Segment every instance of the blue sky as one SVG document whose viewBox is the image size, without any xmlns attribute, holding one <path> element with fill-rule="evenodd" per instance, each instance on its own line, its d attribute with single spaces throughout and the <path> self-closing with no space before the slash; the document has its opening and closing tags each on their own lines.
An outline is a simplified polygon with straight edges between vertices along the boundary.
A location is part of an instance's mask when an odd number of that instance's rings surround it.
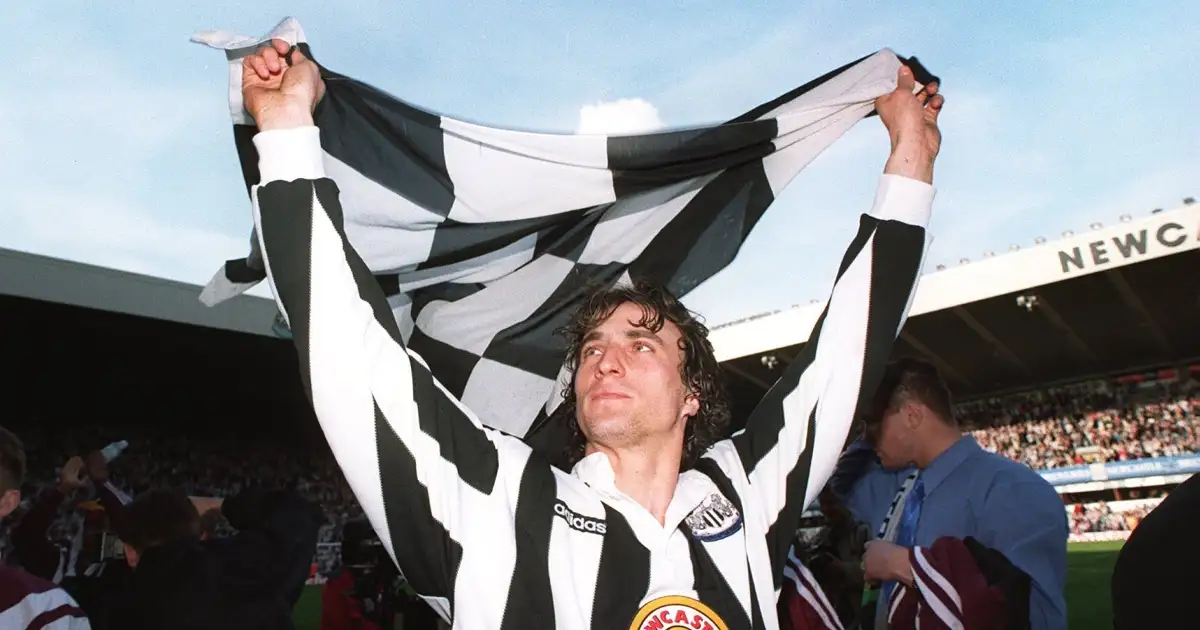
<svg viewBox="0 0 1200 630">
<path fill-rule="evenodd" d="M 994 3 L 1004 9 L 971 9 L 961 2 L 932 2 L 917 10 L 898 10 L 892 3 L 849 1 L 731 3 L 705 0 L 581 2 L 519 0 L 462 2 L 440 8 L 438 2 L 354 2 L 354 9 L 306 0 L 284 2 L 131 0 L 121 3 L 70 2 L 10 3 L 0 15 L 8 52 L 0 77 L 0 246 L 203 284 L 226 259 L 245 255 L 251 218 L 234 152 L 226 104 L 226 69 L 221 53 L 187 42 L 192 33 L 215 28 L 258 36 L 288 14 L 298 18 L 323 63 L 436 112 L 491 125 L 568 132 L 586 124 L 679 126 L 727 119 L 849 60 L 884 47 L 919 57 L 945 80 L 944 144 L 934 180 L 938 187 L 929 268 L 1061 233 L 1179 203 L 1184 196 L 1200 196 L 1200 77 L 1195 54 L 1198 3 L 1090 2 L 1085 10 L 1042 2 Z M 801 174 L 758 226 L 735 264 L 693 293 L 687 301 L 713 324 L 823 297 L 861 211 L 868 209 L 888 145 L 878 120 L 858 125 Z"/>
</svg>

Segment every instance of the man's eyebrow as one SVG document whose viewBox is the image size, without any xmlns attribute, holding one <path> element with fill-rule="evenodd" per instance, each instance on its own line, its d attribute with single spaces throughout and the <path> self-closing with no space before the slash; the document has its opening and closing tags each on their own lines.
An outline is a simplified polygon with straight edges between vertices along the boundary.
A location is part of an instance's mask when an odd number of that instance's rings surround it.
<svg viewBox="0 0 1200 630">
<path fill-rule="evenodd" d="M 664 343 L 661 337 L 655 333 L 645 328 L 631 328 L 624 333 L 624 337 L 631 339 L 647 339 L 652 340 L 660 344 L 660 345 Z"/>
<path fill-rule="evenodd" d="M 654 341 L 660 345 L 665 343 L 661 337 L 655 333 L 645 328 L 634 327 L 623 332 L 623 336 L 628 339 L 646 339 Z M 603 334 L 596 329 L 584 336 L 581 345 L 585 345 L 591 342 L 602 338 Z"/>
</svg>

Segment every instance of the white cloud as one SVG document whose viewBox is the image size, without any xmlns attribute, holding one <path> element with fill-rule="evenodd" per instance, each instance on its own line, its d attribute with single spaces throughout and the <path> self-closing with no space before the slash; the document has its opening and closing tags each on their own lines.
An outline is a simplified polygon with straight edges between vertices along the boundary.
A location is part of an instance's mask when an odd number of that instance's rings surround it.
<svg viewBox="0 0 1200 630">
<path fill-rule="evenodd" d="M 665 127 L 655 106 L 647 100 L 640 98 L 628 98 L 582 106 L 580 110 L 576 134 L 627 134 L 651 132 Z"/>
</svg>

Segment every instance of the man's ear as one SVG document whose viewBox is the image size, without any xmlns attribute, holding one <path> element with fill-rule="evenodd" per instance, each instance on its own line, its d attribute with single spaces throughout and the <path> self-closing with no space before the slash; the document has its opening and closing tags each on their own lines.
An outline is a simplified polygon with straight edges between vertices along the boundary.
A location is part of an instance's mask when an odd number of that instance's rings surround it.
<svg viewBox="0 0 1200 630">
<path fill-rule="evenodd" d="M 19 490 L 7 490 L 0 497 L 0 520 L 13 513 L 19 507 L 21 500 L 21 495 Z"/>
<path fill-rule="evenodd" d="M 683 415 L 690 418 L 695 416 L 698 414 L 700 407 L 700 401 L 699 394 L 692 392 L 685 399 L 683 407 Z"/>
<path fill-rule="evenodd" d="M 924 420 L 924 415 L 921 406 L 913 402 L 906 402 L 904 405 L 903 416 L 906 427 L 911 430 L 916 430 L 921 426 Z"/>
</svg>

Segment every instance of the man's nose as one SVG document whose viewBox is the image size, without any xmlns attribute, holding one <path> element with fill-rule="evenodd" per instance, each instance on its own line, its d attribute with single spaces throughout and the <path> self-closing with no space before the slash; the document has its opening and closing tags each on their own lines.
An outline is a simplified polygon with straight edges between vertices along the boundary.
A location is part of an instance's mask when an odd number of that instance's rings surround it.
<svg viewBox="0 0 1200 630">
<path fill-rule="evenodd" d="M 620 356 L 620 351 L 616 348 L 610 347 L 604 349 L 597 365 L 598 371 L 602 374 L 619 374 L 623 372 L 623 363 Z"/>
</svg>

